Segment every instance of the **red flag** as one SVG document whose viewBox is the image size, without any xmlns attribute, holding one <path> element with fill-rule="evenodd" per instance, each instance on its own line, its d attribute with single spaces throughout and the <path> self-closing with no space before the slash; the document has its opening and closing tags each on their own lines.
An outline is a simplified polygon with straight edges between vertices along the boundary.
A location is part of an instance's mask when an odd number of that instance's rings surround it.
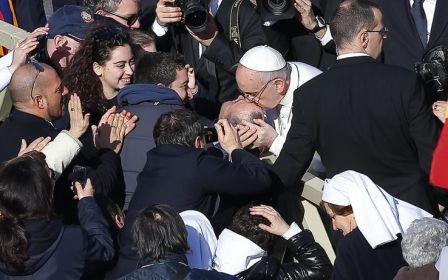
<svg viewBox="0 0 448 280">
<path fill-rule="evenodd" d="M 434 151 L 433 156 L 431 167 L 430 176 L 430 181 L 431 185 L 448 190 L 448 123 L 448 119 L 444 125 L 437 145 Z"/>
</svg>

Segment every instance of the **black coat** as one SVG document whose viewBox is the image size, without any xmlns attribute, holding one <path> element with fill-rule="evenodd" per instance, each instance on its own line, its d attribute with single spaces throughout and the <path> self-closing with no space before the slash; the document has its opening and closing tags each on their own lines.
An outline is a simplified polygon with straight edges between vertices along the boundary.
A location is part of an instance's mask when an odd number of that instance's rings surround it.
<svg viewBox="0 0 448 280">
<path fill-rule="evenodd" d="M 401 244 L 401 237 L 397 240 L 378 247 L 373 250 L 358 228 L 356 228 L 341 239 L 338 247 L 332 279 L 337 280 L 366 280 L 393 279 L 400 268 L 407 265 L 402 255 Z"/>
<path fill-rule="evenodd" d="M 178 145 L 165 144 L 155 148 L 148 152 L 146 165 L 138 177 L 137 187 L 129 206 L 125 221 L 125 226 L 119 235 L 120 257 L 117 267 L 113 273 L 116 278 L 129 272 L 135 267 L 137 260 L 137 254 L 133 247 L 131 230 L 133 222 L 140 211 L 148 206 L 158 203 L 167 204 L 179 212 L 187 210 L 198 210 L 210 218 L 213 214 L 217 194 L 222 193 L 235 195 L 254 194 L 262 192 L 270 187 L 271 181 L 269 172 L 258 158 L 241 149 L 233 150 L 232 155 L 232 163 L 208 154 L 204 150 Z"/>
<path fill-rule="evenodd" d="M 272 279 L 282 280 L 291 279 L 303 280 L 312 279 L 329 279 L 332 271 L 332 267 L 331 263 L 322 247 L 314 241 L 314 239 L 310 231 L 305 230 L 288 239 L 287 251 L 294 257 L 297 262 L 285 263 L 281 264 L 276 258 L 270 256 L 264 257 L 262 259 L 247 270 L 235 275 L 241 280 Z"/>
<path fill-rule="evenodd" d="M 174 279 L 197 280 L 207 279 L 230 280 L 237 279 L 234 277 L 220 272 L 195 269 L 189 268 L 186 262 L 186 257 L 179 255 L 173 255 L 166 259 L 158 262 L 155 261 L 145 262 L 143 266 L 123 277 L 119 278 L 119 280 L 170 280 Z"/>
<path fill-rule="evenodd" d="M 14 110 L 11 114 L 0 126 L 0 162 L 6 161 L 16 157 L 20 149 L 21 143 L 21 139 L 23 139 L 29 144 L 36 139 L 40 137 L 46 137 L 48 136 L 54 139 L 60 131 L 54 128 L 52 124 L 41 118 L 34 115 L 17 110 Z"/>
<path fill-rule="evenodd" d="M 258 14 L 252 5 L 249 0 L 242 1 L 239 12 L 238 18 L 241 41 L 241 48 L 235 43 L 229 39 L 230 11 L 234 0 L 223 0 L 220 5 L 215 18 L 219 33 L 212 43 L 199 58 L 199 43 L 192 38 L 183 25 L 172 26 L 172 29 L 163 37 L 157 39 L 158 46 L 161 50 L 174 49 L 185 56 L 187 63 L 194 67 L 197 75 L 198 81 L 209 90 L 209 99 L 204 99 L 202 104 L 196 99 L 196 110 L 200 113 L 212 119 L 216 118 L 219 112 L 206 112 L 209 108 L 209 103 L 217 102 L 221 103 L 227 101 L 235 99 L 239 94 L 236 84 L 234 72 L 236 69 L 232 68 L 247 50 L 258 45 L 263 45 L 267 43 L 265 35 L 262 28 L 262 24 Z"/>
<path fill-rule="evenodd" d="M 335 66 L 300 87 L 294 95 L 293 118 L 286 142 L 273 168 L 287 187 L 294 187 L 309 166 L 315 150 L 320 154 L 329 178 L 345 170 L 355 170 L 368 176 L 391 195 L 434 213 L 428 181 L 428 176 L 432 155 L 438 136 L 438 129 L 436 121 L 424 101 L 424 92 L 416 76 L 411 72 L 398 67 L 382 64 L 369 57 L 357 57 L 338 60 Z"/>
<path fill-rule="evenodd" d="M 23 271 L 19 271 L 8 269 L 0 262 L 0 279 L 4 280 L 9 279 L 19 279 L 24 280 L 33 279 L 37 280 L 80 279 L 85 271 L 87 266 L 109 261 L 113 258 L 114 254 L 113 242 L 109 232 L 109 228 L 108 224 L 101 214 L 100 210 L 92 197 L 85 197 L 78 203 L 80 225 L 64 225 L 60 220 L 54 219 L 32 219 L 24 221 L 24 225 L 29 241 L 29 247 L 27 252 L 28 258 L 25 263 L 25 267 Z"/>
</svg>

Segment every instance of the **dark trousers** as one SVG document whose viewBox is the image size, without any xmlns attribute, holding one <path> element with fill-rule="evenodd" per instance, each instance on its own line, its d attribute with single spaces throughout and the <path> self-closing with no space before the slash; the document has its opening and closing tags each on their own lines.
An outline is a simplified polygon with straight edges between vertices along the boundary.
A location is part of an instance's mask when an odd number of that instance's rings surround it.
<svg viewBox="0 0 448 280">
<path fill-rule="evenodd" d="M 14 1 L 13 0 L 15 12 L 17 17 L 19 27 L 31 33 L 36 28 L 45 26 L 46 22 L 46 18 L 43 4 L 43 0 L 18 0 Z"/>
</svg>

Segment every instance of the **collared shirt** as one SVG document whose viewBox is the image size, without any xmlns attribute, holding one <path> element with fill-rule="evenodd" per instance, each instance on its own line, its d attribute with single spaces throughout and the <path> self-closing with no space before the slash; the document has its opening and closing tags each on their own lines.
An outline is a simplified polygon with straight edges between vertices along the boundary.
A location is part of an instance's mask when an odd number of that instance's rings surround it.
<svg viewBox="0 0 448 280">
<path fill-rule="evenodd" d="M 424 0 L 423 5 L 423 9 L 424 9 L 427 21 L 427 40 L 429 41 L 430 34 L 435 12 L 437 1 L 438 0 Z M 326 45 L 327 44 L 332 40 L 333 40 L 330 30 L 329 25 L 326 26 L 326 31 L 323 37 L 321 38 L 315 37 L 320 40 L 322 45 Z M 414 0 L 410 0 L 410 6 L 412 7 Z M 394 0 L 390 0 L 388 1 L 392 1 Z"/>
<path fill-rule="evenodd" d="M 359 52 L 353 52 L 355 53 L 350 53 L 342 54 L 337 56 L 337 60 L 348 58 L 354 57 L 369 56 L 368 54 Z"/>
<path fill-rule="evenodd" d="M 294 97 L 294 91 L 309 80 L 323 72 L 314 67 L 303 63 L 295 62 L 288 62 L 291 67 L 291 74 L 289 87 L 285 95 L 276 108 L 267 111 L 268 118 L 268 122 L 273 125 L 278 135 L 269 149 L 270 152 L 277 156 L 278 156 L 286 140 L 286 137 L 291 125 L 293 101 Z"/>
</svg>

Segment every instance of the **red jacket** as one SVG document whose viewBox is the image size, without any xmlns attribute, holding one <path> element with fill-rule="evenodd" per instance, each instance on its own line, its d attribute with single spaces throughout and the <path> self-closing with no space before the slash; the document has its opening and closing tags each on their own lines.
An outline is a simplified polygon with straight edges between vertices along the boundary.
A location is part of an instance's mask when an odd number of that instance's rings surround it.
<svg viewBox="0 0 448 280">
<path fill-rule="evenodd" d="M 448 125 L 448 121 L 446 121 L 441 133 L 438 143 L 434 151 L 433 156 L 430 174 L 430 184 L 434 186 L 448 190 Z"/>
</svg>

